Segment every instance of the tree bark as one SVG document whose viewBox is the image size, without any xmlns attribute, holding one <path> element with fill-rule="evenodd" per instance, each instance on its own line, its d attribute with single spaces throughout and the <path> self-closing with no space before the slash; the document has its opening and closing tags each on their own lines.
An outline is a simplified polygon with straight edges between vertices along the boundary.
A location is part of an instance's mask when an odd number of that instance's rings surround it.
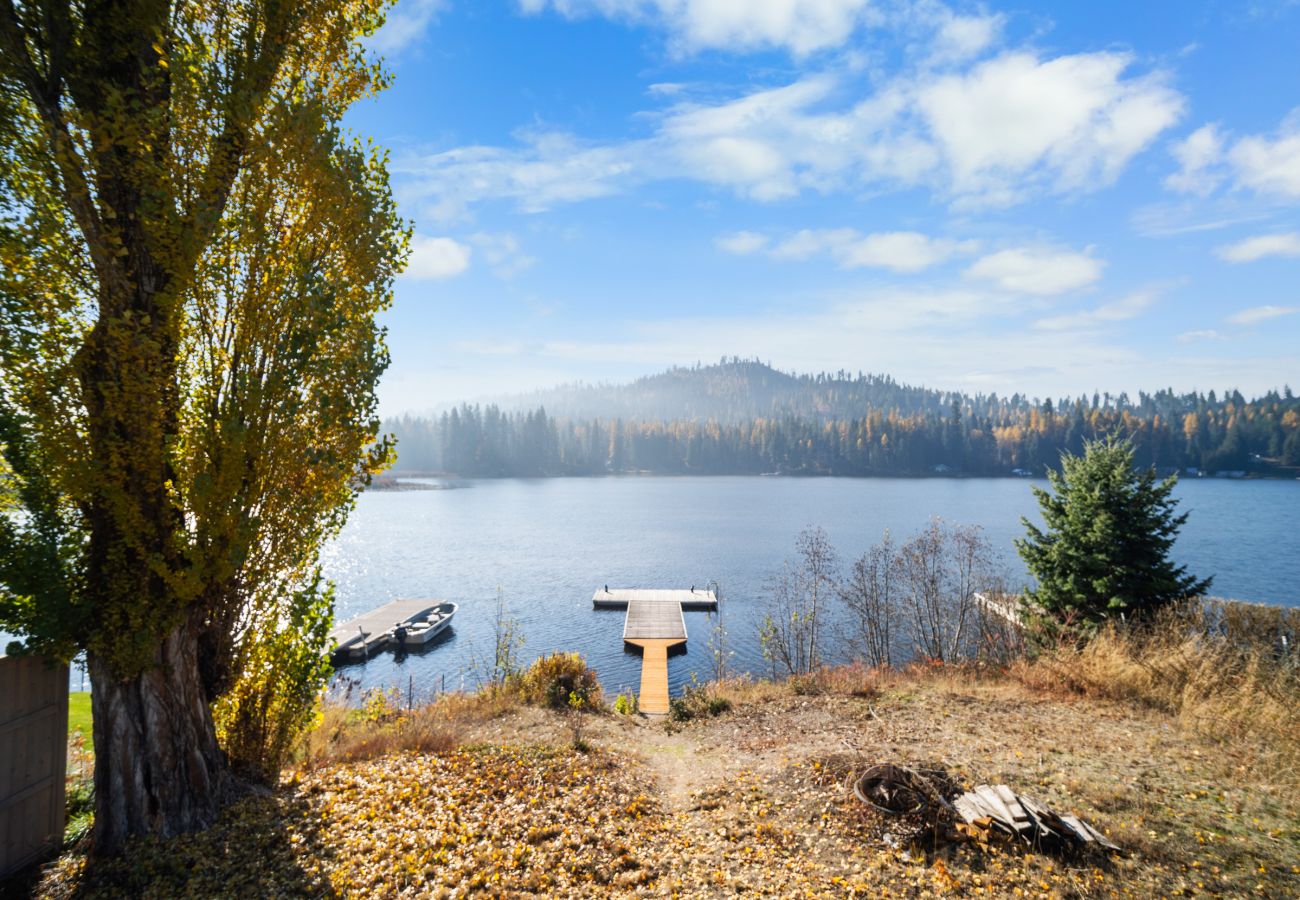
<svg viewBox="0 0 1300 900">
<path fill-rule="evenodd" d="M 197 628 L 191 617 L 175 628 L 160 644 L 156 664 L 132 678 L 119 678 L 101 657 L 89 654 L 94 728 L 96 812 L 93 845 L 95 854 L 107 855 L 119 852 L 130 837 L 147 834 L 166 838 L 212 825 L 231 786 L 225 758 L 217 743 L 210 710 L 199 676 Z"/>
</svg>

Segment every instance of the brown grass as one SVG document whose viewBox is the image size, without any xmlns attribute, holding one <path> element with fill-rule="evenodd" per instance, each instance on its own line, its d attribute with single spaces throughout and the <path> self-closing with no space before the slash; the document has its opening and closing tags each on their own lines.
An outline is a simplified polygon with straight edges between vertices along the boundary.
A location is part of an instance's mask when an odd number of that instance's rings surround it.
<svg viewBox="0 0 1300 900">
<path fill-rule="evenodd" d="M 1281 784 L 1300 785 L 1300 669 L 1295 656 L 1283 653 L 1267 632 L 1245 633 L 1241 630 L 1218 627 L 1222 618 L 1209 623 L 1200 612 L 1172 611 L 1145 627 L 1107 627 L 1081 647 L 1065 643 L 1031 660 L 1018 661 L 1009 671 L 1020 681 L 1039 689 L 1140 704 L 1172 714 L 1189 731 L 1220 741 L 1246 742 L 1258 745 Z"/>
<path fill-rule="evenodd" d="M 303 768 L 314 769 L 327 765 L 367 760 L 408 750 L 423 753 L 445 752 L 456 747 L 465 733 L 473 727 L 517 709 L 521 702 L 517 692 L 487 688 L 473 693 L 459 692 L 443 694 L 430 703 L 408 709 L 403 708 L 388 694 L 375 694 L 359 709 L 337 702 L 328 702 L 323 706 L 320 724 L 306 736 L 300 759 Z"/>
</svg>

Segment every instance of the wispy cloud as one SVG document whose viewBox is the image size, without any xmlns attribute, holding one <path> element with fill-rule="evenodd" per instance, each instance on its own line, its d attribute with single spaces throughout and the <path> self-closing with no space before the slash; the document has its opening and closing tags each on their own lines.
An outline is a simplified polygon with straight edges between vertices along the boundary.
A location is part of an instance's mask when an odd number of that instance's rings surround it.
<svg viewBox="0 0 1300 900">
<path fill-rule="evenodd" d="M 1116 301 L 1080 312 L 1043 318 L 1034 323 L 1035 327 L 1041 330 L 1058 331 L 1081 330 L 1133 319 L 1145 312 L 1159 300 L 1160 292 L 1155 289 L 1145 289 L 1133 293 Z"/>
<path fill-rule="evenodd" d="M 715 244 L 722 250 L 733 255 L 751 255 L 763 249 L 768 243 L 768 239 L 765 235 L 755 232 L 742 230 L 737 232 L 721 235 L 715 240 Z"/>
<path fill-rule="evenodd" d="M 1237 263 L 1252 262 L 1269 256 L 1300 257 L 1300 232 L 1287 232 L 1251 237 L 1235 243 L 1219 247 L 1216 252 L 1219 257 L 1227 261 Z"/>
<path fill-rule="evenodd" d="M 1246 309 L 1227 317 L 1225 321 L 1231 324 L 1247 326 L 1254 325 L 1275 318 L 1300 313 L 1300 306 L 1289 306 L 1264 305 Z"/>
<path fill-rule="evenodd" d="M 1178 335 L 1177 339 L 1179 343 L 1189 343 L 1206 340 L 1223 341 L 1228 340 L 1227 336 L 1216 330 L 1210 329 L 1203 329 L 1184 332 Z"/>
<path fill-rule="evenodd" d="M 1074 291 L 1092 284 L 1100 279 L 1104 263 L 1091 255 L 1049 248 L 1016 248 L 996 252 L 982 257 L 966 270 L 967 278 L 992 282 L 1004 291 L 1041 296 L 1050 296 Z"/>
<path fill-rule="evenodd" d="M 927 188 L 938 198 L 962 207 L 1007 206 L 1042 194 L 1086 192 L 1113 183 L 1130 161 L 1182 115 L 1183 99 L 1159 74 L 1130 75 L 1134 59 L 1124 53 L 1093 53 L 1049 58 L 1017 50 L 952 70 L 918 69 L 873 86 L 851 69 L 828 70 L 716 103 L 680 102 L 641 118 L 653 124 L 649 136 L 617 142 L 591 142 L 563 132 L 526 130 L 514 147 L 469 146 L 397 160 L 402 198 L 418 202 L 425 214 L 452 218 L 480 201 L 506 200 L 529 212 L 626 191 L 649 182 L 686 178 L 764 202 L 815 192 L 823 194 Z"/>
<path fill-rule="evenodd" d="M 612 370 L 637 375 L 674 364 L 685 365 L 717 357 L 719 335 L 724 335 L 728 346 L 796 371 L 855 370 L 864 367 L 863 347 L 870 347 L 869 364 L 872 370 L 888 372 L 906 383 L 1004 393 L 1029 392 L 1049 397 L 1094 390 L 1131 391 L 1158 383 L 1186 388 L 1233 384 L 1248 390 L 1273 387 L 1284 359 L 1208 355 L 1168 356 L 1122 345 L 1096 330 L 1042 330 L 1021 323 L 1024 312 L 1040 302 L 969 287 L 920 286 L 871 291 L 812 305 L 806 312 L 751 311 L 735 316 L 704 316 L 618 323 L 604 330 L 601 340 L 555 338 L 515 342 L 497 338 L 484 344 L 481 352 L 493 354 L 493 366 L 510 366 L 503 357 L 518 351 L 514 364 L 573 373 L 580 369 L 607 378 Z M 951 327 L 934 328 L 936 320 Z"/>
<path fill-rule="evenodd" d="M 1227 181 L 1237 189 L 1247 189 L 1261 196 L 1287 201 L 1300 199 L 1300 107 L 1286 117 L 1274 133 L 1247 135 L 1232 140 L 1215 125 L 1202 126 L 1172 149 L 1180 169 L 1167 178 L 1165 184 L 1174 190 L 1205 195 Z"/>
<path fill-rule="evenodd" d="M 760 4 L 744 0 L 518 0 L 522 11 L 535 14 L 549 9 L 571 18 L 598 15 L 630 22 L 656 25 L 668 31 L 673 42 L 681 50 L 719 49 L 742 51 L 779 47 L 800 55 L 842 45 L 873 13 L 873 0 L 764 0 Z"/>
<path fill-rule="evenodd" d="M 536 263 L 536 258 L 523 252 L 518 238 L 512 232 L 478 232 L 469 237 L 471 244 L 480 251 L 496 276 L 502 278 L 510 278 L 531 267 Z"/>
<path fill-rule="evenodd" d="M 1179 170 L 1165 178 L 1165 185 L 1176 191 L 1204 196 L 1214 190 L 1225 177 L 1219 166 L 1224 150 L 1224 141 L 1217 125 L 1209 124 L 1198 129 L 1186 138 L 1174 144 L 1172 152 L 1179 165 Z"/>
<path fill-rule="evenodd" d="M 748 231 L 737 232 L 719 237 L 716 243 L 723 250 L 738 255 L 749 255 L 764 249 L 770 258 L 783 261 L 804 261 L 818 257 L 830 257 L 841 269 L 879 268 L 901 273 L 920 272 L 960 254 L 974 253 L 978 248 L 978 242 L 933 237 L 914 231 L 883 232 L 864 234 L 852 228 L 804 229 L 774 241 L 766 235 Z"/>
</svg>

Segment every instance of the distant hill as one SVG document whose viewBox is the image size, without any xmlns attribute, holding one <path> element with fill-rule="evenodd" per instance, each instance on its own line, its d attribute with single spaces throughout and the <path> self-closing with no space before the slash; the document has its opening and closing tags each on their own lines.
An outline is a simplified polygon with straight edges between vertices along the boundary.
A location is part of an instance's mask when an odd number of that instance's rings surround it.
<svg viewBox="0 0 1300 900">
<path fill-rule="evenodd" d="M 793 417 L 823 421 L 850 418 L 874 409 L 895 410 L 906 414 L 940 412 L 968 399 L 963 394 L 903 385 L 886 375 L 839 372 L 813 375 L 785 373 L 759 361 L 732 357 L 713 365 L 680 366 L 624 384 L 574 384 L 495 399 L 491 404 L 507 412 L 545 409 L 549 415 L 563 418 L 710 421 L 731 424 L 763 418 Z"/>
<path fill-rule="evenodd" d="M 631 472 L 675 474 L 784 474 L 857 476 L 1038 474 L 1058 464 L 1062 450 L 1080 453 L 1086 441 L 1115 433 L 1133 440 L 1139 463 L 1165 471 L 1293 477 L 1300 475 L 1300 403 L 1289 387 L 1248 401 L 1239 391 L 1177 394 L 1173 391 L 1051 399 L 960 393 L 903 385 L 888 376 L 844 373 L 801 375 L 781 372 L 762 362 L 732 358 L 711 366 L 679 367 L 622 385 L 569 385 L 451 409 L 435 417 L 403 417 L 384 421 L 384 429 L 398 437 L 398 471 L 448 472 L 467 477 L 590 475 Z"/>
</svg>

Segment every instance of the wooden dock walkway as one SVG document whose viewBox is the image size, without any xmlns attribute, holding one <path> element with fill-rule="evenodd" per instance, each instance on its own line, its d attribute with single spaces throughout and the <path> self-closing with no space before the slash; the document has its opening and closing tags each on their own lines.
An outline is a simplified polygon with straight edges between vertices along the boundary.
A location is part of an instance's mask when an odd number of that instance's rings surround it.
<svg viewBox="0 0 1300 900">
<path fill-rule="evenodd" d="M 593 595 L 593 608 L 623 608 L 627 609 L 623 637 L 626 644 L 642 649 L 642 665 L 639 700 L 639 708 L 644 713 L 654 715 L 667 714 L 669 710 L 669 695 L 667 662 L 670 649 L 687 641 L 687 635 L 683 611 L 687 609 L 702 610 L 717 610 L 717 599 L 712 591 L 698 590 L 612 589 L 604 588 Z"/>
<path fill-rule="evenodd" d="M 335 627 L 329 635 L 337 644 L 335 656 L 341 659 L 362 660 L 385 648 L 391 640 L 388 633 L 398 623 L 427 613 L 439 604 L 440 600 L 420 599 L 397 599 Z"/>
</svg>

